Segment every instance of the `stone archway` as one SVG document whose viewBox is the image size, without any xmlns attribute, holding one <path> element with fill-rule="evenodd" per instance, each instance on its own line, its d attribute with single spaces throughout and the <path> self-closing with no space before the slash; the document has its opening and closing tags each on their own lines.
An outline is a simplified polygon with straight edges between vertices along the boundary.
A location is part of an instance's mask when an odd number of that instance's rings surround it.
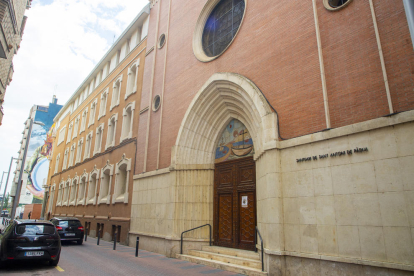
<svg viewBox="0 0 414 276">
<path fill-rule="evenodd" d="M 187 111 L 182 122 L 172 154 L 170 171 L 174 174 L 169 175 L 174 184 L 175 194 L 174 222 L 173 229 L 174 235 L 179 236 L 181 232 L 206 223 L 213 223 L 213 194 L 215 150 L 221 134 L 231 120 L 236 119 L 245 125 L 249 131 L 255 147 L 254 160 L 258 159 L 267 149 L 276 147 L 277 133 L 277 116 L 257 86 L 247 78 L 233 73 L 216 73 L 206 82 L 196 94 Z M 208 234 L 207 230 L 189 234 L 185 237 L 203 241 Z"/>
<path fill-rule="evenodd" d="M 253 141 L 255 145 L 255 152 L 254 159 L 259 158 L 267 148 L 274 148 L 276 144 L 277 134 L 277 116 L 272 110 L 259 88 L 251 81 L 245 77 L 234 73 L 216 73 L 209 79 L 197 93 L 189 107 L 185 115 L 180 128 L 172 155 L 172 167 L 179 168 L 184 165 L 210 165 L 214 164 L 214 157 L 213 152 L 221 133 L 231 119 L 236 119 L 242 122 L 251 132 Z"/>
</svg>

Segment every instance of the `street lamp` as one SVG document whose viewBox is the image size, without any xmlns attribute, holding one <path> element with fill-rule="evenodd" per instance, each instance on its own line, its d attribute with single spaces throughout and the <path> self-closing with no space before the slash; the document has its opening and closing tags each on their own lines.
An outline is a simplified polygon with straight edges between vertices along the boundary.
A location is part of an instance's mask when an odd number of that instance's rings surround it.
<svg viewBox="0 0 414 276">
<path fill-rule="evenodd" d="M 0 184 L 0 189 L 1 191 L 1 187 L 3 182 L 4 174 L 9 172 L 3 172 Z"/>
<path fill-rule="evenodd" d="M 3 211 L 4 201 L 6 194 L 7 187 L 11 169 L 13 160 L 20 160 L 17 158 L 12 157 L 11 160 L 10 164 L 7 178 L 5 187 L 2 200 L 1 207 L 1 211 Z"/>
<path fill-rule="evenodd" d="M 30 123 L 29 127 L 28 134 L 26 141 L 26 145 L 25 147 L 21 165 L 21 168 L 19 173 L 19 177 L 14 198 L 12 207 L 10 215 L 10 218 L 13 219 L 15 218 L 15 213 L 19 202 L 22 185 L 22 180 L 26 158 L 27 153 L 31 135 L 32 129 L 33 124 L 41 125 L 44 126 L 45 124 L 41 122 L 35 121 L 32 119 L 30 119 Z"/>
</svg>

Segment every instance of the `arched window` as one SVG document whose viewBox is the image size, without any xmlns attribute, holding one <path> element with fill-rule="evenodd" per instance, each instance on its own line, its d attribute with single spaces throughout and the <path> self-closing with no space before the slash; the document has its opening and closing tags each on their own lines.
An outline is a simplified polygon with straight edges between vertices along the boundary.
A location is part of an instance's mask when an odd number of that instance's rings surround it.
<svg viewBox="0 0 414 276">
<path fill-rule="evenodd" d="M 93 131 L 90 131 L 86 139 L 85 150 L 84 156 L 84 160 L 90 157 L 91 145 L 92 145 Z"/>
<path fill-rule="evenodd" d="M 59 164 L 60 158 L 60 154 L 58 154 L 56 158 L 55 169 L 54 170 L 54 174 L 56 174 L 59 170 Z"/>
<path fill-rule="evenodd" d="M 96 108 L 98 99 L 95 99 L 93 103 L 91 105 L 91 110 L 89 119 L 88 128 L 92 125 L 94 124 L 95 120 L 96 112 Z"/>
<path fill-rule="evenodd" d="M 109 89 L 107 88 L 101 95 L 100 107 L 99 112 L 98 120 L 106 115 L 106 108 L 107 104 L 108 92 Z"/>
<path fill-rule="evenodd" d="M 65 184 L 63 195 L 63 201 L 62 205 L 67 206 L 68 206 L 69 202 L 69 195 L 70 185 L 72 181 L 71 181 L 69 177 Z"/>
<path fill-rule="evenodd" d="M 67 167 L 68 158 L 69 152 L 69 148 L 67 148 L 64 153 L 64 158 L 62 168 L 62 170 L 65 170 Z"/>
<path fill-rule="evenodd" d="M 88 175 L 85 170 L 81 177 L 80 178 L 77 198 L 77 205 L 85 205 L 86 185 L 87 187 L 88 179 Z"/>
<path fill-rule="evenodd" d="M 59 185 L 58 194 L 56 206 L 61 206 L 63 201 L 64 187 L 65 183 L 63 182 L 62 181 Z"/>
<path fill-rule="evenodd" d="M 82 114 L 81 123 L 80 130 L 80 134 L 85 131 L 86 127 L 87 116 L 88 112 L 88 108 L 86 108 Z"/>
<path fill-rule="evenodd" d="M 72 166 L 73 166 L 74 159 L 75 157 L 76 143 L 75 143 L 71 146 L 69 160 L 68 168 Z"/>
<path fill-rule="evenodd" d="M 94 151 L 94 155 L 101 152 L 102 140 L 103 133 L 104 127 L 104 123 L 103 123 L 97 128 L 96 132 L 95 145 Z"/>
<path fill-rule="evenodd" d="M 114 114 L 108 121 L 108 128 L 106 144 L 105 149 L 106 150 L 107 148 L 115 146 L 115 139 L 117 122 L 118 118 L 118 114 Z"/>
<path fill-rule="evenodd" d="M 99 171 L 95 166 L 93 171 L 90 174 L 89 178 L 89 182 L 87 194 L 86 204 L 96 204 L 96 198 L 97 190 L 99 175 Z"/>
<path fill-rule="evenodd" d="M 123 75 L 120 75 L 116 80 L 113 85 L 113 88 L 112 97 L 110 110 L 111 110 L 115 107 L 119 105 L 120 101 L 121 87 L 122 83 Z"/>
<path fill-rule="evenodd" d="M 72 136 L 71 138 L 72 134 L 73 126 L 73 121 L 70 125 L 69 123 L 68 132 L 68 134 L 66 142 L 66 144 L 70 143 Z"/>
<path fill-rule="evenodd" d="M 108 160 L 106 165 L 101 171 L 100 189 L 99 194 L 98 204 L 99 204 L 103 203 L 110 204 L 111 194 L 110 196 L 111 190 L 112 179 L 113 173 L 113 165 L 110 165 Z"/>
<path fill-rule="evenodd" d="M 53 213 L 53 206 L 55 194 L 56 184 L 53 184 L 50 190 L 50 194 L 48 208 L 47 212 Z"/>
<path fill-rule="evenodd" d="M 79 125 L 80 117 L 79 115 L 75 120 L 75 124 L 73 130 L 73 135 L 72 139 L 75 139 L 73 138 L 77 137 Z"/>
<path fill-rule="evenodd" d="M 124 203 L 128 203 L 128 199 L 129 193 L 128 191 L 129 187 L 129 177 L 131 170 L 131 159 L 127 159 L 125 154 L 124 153 L 121 161 L 117 163 L 116 168 L 115 184 L 114 191 L 114 195 L 112 199 L 112 203 L 116 203 L 119 202 Z"/>
<path fill-rule="evenodd" d="M 135 106 L 135 101 L 130 103 L 124 108 L 123 113 L 123 118 L 121 136 L 121 142 L 126 139 L 132 138 L 133 134 L 133 122 Z"/>
<path fill-rule="evenodd" d="M 76 197 L 79 180 L 79 177 L 75 176 L 70 186 L 70 195 L 69 204 L 70 206 L 74 206 L 76 202 Z"/>
<path fill-rule="evenodd" d="M 140 59 L 139 59 L 135 61 L 134 61 L 132 65 L 128 68 L 128 74 L 127 87 L 125 96 L 125 100 L 132 94 L 136 93 L 137 89 L 137 85 L 138 69 L 140 63 Z"/>
<path fill-rule="evenodd" d="M 83 143 L 83 139 L 85 138 L 81 138 L 78 142 L 78 146 L 77 151 L 75 164 L 82 162 L 81 161 L 82 153 Z"/>
</svg>

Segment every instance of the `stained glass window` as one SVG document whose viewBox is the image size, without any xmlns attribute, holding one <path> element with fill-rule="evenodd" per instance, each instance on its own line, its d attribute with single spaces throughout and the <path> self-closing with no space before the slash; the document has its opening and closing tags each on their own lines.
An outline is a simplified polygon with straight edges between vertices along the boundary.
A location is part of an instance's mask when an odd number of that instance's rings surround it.
<svg viewBox="0 0 414 276">
<path fill-rule="evenodd" d="M 203 32 L 202 43 L 205 54 L 210 57 L 216 56 L 222 53 L 232 41 L 240 26 L 243 17 L 245 6 L 244 0 L 223 0 L 214 8 L 207 21 Z"/>
</svg>

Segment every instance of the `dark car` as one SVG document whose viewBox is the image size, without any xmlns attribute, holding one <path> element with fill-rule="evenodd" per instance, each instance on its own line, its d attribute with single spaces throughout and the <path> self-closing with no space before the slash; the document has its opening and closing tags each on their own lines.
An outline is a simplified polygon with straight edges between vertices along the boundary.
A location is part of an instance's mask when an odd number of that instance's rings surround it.
<svg viewBox="0 0 414 276">
<path fill-rule="evenodd" d="M 13 220 L 2 232 L 0 236 L 0 264 L 6 261 L 46 260 L 53 266 L 57 265 L 59 261 L 61 249 L 61 245 L 60 238 L 53 224 L 49 221 L 37 220 Z"/>
<path fill-rule="evenodd" d="M 80 246 L 83 242 L 84 234 L 84 228 L 81 223 L 77 218 L 71 217 L 55 217 L 50 220 L 55 226 L 62 241 L 76 241 Z"/>
</svg>

